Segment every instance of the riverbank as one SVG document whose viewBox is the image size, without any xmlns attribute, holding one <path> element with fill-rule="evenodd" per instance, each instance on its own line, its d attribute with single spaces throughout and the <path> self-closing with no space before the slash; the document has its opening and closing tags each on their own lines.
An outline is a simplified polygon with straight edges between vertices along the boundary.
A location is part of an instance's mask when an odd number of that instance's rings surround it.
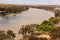
<svg viewBox="0 0 60 40">
<path fill-rule="evenodd" d="M 18 36 L 18 32 L 22 25 L 33 24 L 39 24 L 43 22 L 44 20 L 48 20 L 49 18 L 54 17 L 54 13 L 46 11 L 47 10 L 33 8 L 29 8 L 29 10 L 22 12 L 22 13 L 15 16 L 10 16 L 4 17 L 0 17 L 0 30 L 5 30 L 5 31 L 9 30 L 9 29 L 14 31 L 16 33 L 16 37 L 15 40 L 17 40 L 21 38 L 23 36 L 19 35 Z"/>
</svg>

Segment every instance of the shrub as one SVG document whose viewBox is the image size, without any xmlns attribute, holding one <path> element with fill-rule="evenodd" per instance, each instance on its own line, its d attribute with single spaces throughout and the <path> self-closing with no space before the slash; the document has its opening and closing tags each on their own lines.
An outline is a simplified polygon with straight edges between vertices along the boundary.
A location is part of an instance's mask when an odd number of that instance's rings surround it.
<svg viewBox="0 0 60 40">
<path fill-rule="evenodd" d="M 46 32 L 52 30 L 54 27 L 55 26 L 51 23 L 45 20 L 46 21 L 42 21 L 44 22 L 38 26 L 37 29 L 38 31 L 42 31 Z"/>
</svg>

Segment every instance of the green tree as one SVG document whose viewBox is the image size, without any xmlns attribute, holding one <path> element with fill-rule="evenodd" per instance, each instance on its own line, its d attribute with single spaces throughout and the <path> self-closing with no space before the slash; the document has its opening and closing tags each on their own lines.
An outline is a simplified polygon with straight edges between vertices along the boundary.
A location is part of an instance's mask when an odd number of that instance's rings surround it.
<svg viewBox="0 0 60 40">
<path fill-rule="evenodd" d="M 0 40 L 4 40 L 8 38 L 10 39 L 10 38 L 4 31 L 0 31 Z"/>
<path fill-rule="evenodd" d="M 59 9 L 56 9 L 55 12 L 55 17 L 59 17 L 60 16 L 60 12 Z"/>
<path fill-rule="evenodd" d="M 11 39 L 12 38 L 14 40 L 15 36 L 16 38 L 15 33 L 12 32 L 14 31 L 8 30 L 7 33 L 8 37 L 9 35 Z"/>
<path fill-rule="evenodd" d="M 54 23 L 52 24 L 57 24 L 60 20 L 60 18 L 55 17 L 51 17 L 49 20 L 49 22 Z"/>
<path fill-rule="evenodd" d="M 22 28 L 20 28 L 19 33 L 20 35 L 21 33 L 26 40 L 27 35 L 28 37 L 32 35 L 30 34 L 33 34 L 35 30 L 34 27 L 38 25 L 25 25 L 26 26 L 22 26 Z"/>
</svg>

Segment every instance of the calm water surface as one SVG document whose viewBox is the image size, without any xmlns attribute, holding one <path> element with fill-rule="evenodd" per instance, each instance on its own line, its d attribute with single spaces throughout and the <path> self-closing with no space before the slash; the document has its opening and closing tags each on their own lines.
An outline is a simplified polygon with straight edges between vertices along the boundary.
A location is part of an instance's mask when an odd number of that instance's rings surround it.
<svg viewBox="0 0 60 40">
<path fill-rule="evenodd" d="M 28 11 L 26 11 L 22 12 L 22 13 L 15 16 L 11 15 L 3 17 L 0 16 L 0 30 L 5 30 L 5 31 L 10 29 L 11 30 L 12 30 L 16 33 L 17 37 L 14 39 L 16 40 L 22 37 L 20 36 L 22 35 L 18 36 L 18 33 L 18 32 L 20 28 L 22 25 L 31 24 L 36 24 L 34 23 L 39 24 L 43 21 L 46 20 L 47 20 L 51 17 L 55 16 L 53 15 L 55 14 L 49 11 L 46 11 L 41 9 L 31 8 L 30 7 Z"/>
</svg>

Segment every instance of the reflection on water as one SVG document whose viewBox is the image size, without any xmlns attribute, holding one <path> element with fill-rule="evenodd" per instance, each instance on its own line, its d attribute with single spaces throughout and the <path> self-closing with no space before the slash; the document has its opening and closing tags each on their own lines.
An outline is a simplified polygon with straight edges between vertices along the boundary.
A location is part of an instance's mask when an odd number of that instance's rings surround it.
<svg viewBox="0 0 60 40">
<path fill-rule="evenodd" d="M 22 25 L 31 24 L 35 23 L 33 24 L 37 23 L 35 24 L 40 24 L 42 21 L 47 20 L 51 17 L 55 15 L 51 12 L 46 11 L 41 9 L 30 8 L 28 11 L 22 12 L 22 13 L 15 16 L 11 15 L 6 16 L 4 17 L 0 17 L 0 30 L 6 30 L 10 29 L 14 31 L 16 33 L 17 37 L 19 37 L 20 38 L 17 33 L 18 33 L 18 31 Z M 17 38 L 15 39 L 17 40 Z"/>
</svg>

